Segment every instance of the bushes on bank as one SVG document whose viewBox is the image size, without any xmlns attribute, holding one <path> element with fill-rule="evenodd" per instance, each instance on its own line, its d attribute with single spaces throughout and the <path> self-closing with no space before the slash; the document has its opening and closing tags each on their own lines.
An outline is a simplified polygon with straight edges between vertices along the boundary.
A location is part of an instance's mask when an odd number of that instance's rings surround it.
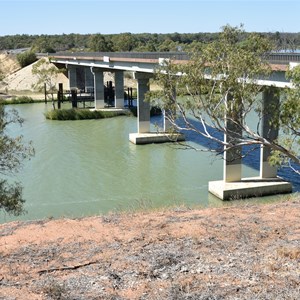
<svg viewBox="0 0 300 300">
<path fill-rule="evenodd" d="M 57 109 L 59 110 L 54 110 L 46 112 L 45 115 L 47 119 L 52 120 L 80 120 L 93 119 L 97 119 L 110 118 L 122 115 L 128 115 L 128 113 L 123 111 L 93 111 L 86 109 Z"/>
<path fill-rule="evenodd" d="M 28 104 L 38 102 L 40 101 L 36 101 L 32 98 L 27 96 L 21 96 L 19 97 L 14 97 L 11 99 L 5 99 L 1 100 L 0 98 L 0 103 L 5 105 L 16 104 Z"/>
<path fill-rule="evenodd" d="M 76 120 L 97 119 L 110 118 L 122 115 L 130 115 L 137 116 L 137 109 L 136 107 L 132 107 L 129 111 L 107 111 L 103 110 L 99 111 L 92 111 L 88 109 L 62 109 L 52 110 L 45 113 L 46 118 L 50 120 Z M 152 116 L 161 114 L 161 109 L 157 107 L 151 107 L 150 115 Z"/>
</svg>

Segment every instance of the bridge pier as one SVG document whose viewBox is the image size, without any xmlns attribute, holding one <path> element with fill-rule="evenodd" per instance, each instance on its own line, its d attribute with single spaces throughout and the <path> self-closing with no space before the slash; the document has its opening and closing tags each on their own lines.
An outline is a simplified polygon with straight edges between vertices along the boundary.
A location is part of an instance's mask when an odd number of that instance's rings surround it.
<svg viewBox="0 0 300 300">
<path fill-rule="evenodd" d="M 234 148 L 230 150 L 226 150 L 227 147 L 225 146 L 224 158 L 223 177 L 225 182 L 233 182 L 241 180 L 242 172 L 242 148 Z M 229 109 L 225 118 L 225 125 L 228 132 L 234 133 L 234 136 L 232 133 L 231 140 L 227 134 L 224 135 L 224 142 L 230 143 L 234 145 L 239 138 L 242 137 L 242 129 L 233 121 L 241 122 L 241 111 L 236 113 L 235 109 Z M 230 107 L 231 96 L 229 95 L 228 103 L 228 107 Z"/>
<path fill-rule="evenodd" d="M 145 73 L 139 73 L 137 72 L 133 74 L 135 74 L 135 78 L 137 81 L 137 110 L 138 124 L 137 122 L 138 133 L 149 133 L 150 131 L 150 103 L 146 101 L 145 100 L 145 95 L 149 90 L 149 82 L 150 78 L 154 75 Z"/>
<path fill-rule="evenodd" d="M 71 65 L 67 65 L 68 74 L 70 90 L 77 90 L 77 70 L 76 66 Z"/>
<path fill-rule="evenodd" d="M 271 121 L 278 116 L 279 112 L 277 108 L 279 107 L 280 96 L 280 92 L 277 88 L 273 87 L 269 87 L 264 89 L 262 96 L 262 104 L 263 112 L 261 128 L 262 136 L 272 141 L 277 139 L 278 135 L 278 128 L 272 125 Z M 265 146 L 261 146 L 260 159 L 260 178 L 277 178 L 277 168 L 269 164 L 268 160 L 271 153 L 271 149 Z M 273 115 L 277 113 L 277 116 Z"/>
<path fill-rule="evenodd" d="M 171 121 L 169 120 L 173 120 L 175 119 L 174 117 L 176 113 L 176 93 L 176 89 L 174 89 L 171 97 L 173 98 L 171 99 L 170 100 L 169 106 L 170 108 L 168 109 L 164 109 L 163 112 L 163 128 L 164 132 L 168 132 L 172 130 L 173 129 L 173 125 Z"/>
<path fill-rule="evenodd" d="M 94 77 L 94 95 L 95 109 L 101 109 L 105 107 L 104 87 L 104 80 L 103 71 L 99 68 L 93 68 L 92 70 Z"/>
<path fill-rule="evenodd" d="M 271 153 L 271 149 L 261 145 L 260 156 L 260 174 L 258 177 L 250 178 L 241 178 L 242 163 L 241 158 L 241 149 L 237 149 L 225 151 L 224 156 L 224 167 L 223 180 L 209 182 L 209 192 L 223 200 L 230 200 L 269 195 L 288 193 L 292 192 L 292 185 L 278 177 L 277 176 L 277 169 L 269 164 L 268 159 Z M 274 141 L 278 136 L 278 129 L 272 125 L 271 121 L 274 117 L 274 112 L 277 112 L 276 108 L 279 104 L 280 95 L 278 89 L 272 87 L 264 90 L 262 100 L 262 136 Z M 237 133 L 237 137 L 243 133 L 230 122 L 226 122 L 227 130 L 229 130 Z M 227 137 L 225 133 L 225 142 Z"/>
<path fill-rule="evenodd" d="M 174 133 L 169 134 L 165 132 L 160 133 L 158 132 L 150 132 L 150 103 L 145 100 L 145 96 L 149 89 L 149 80 L 154 75 L 146 73 L 135 72 L 134 77 L 137 81 L 137 123 L 138 133 L 133 133 L 129 134 L 129 139 L 133 144 L 138 144 L 161 143 L 175 141 L 183 141 L 184 139 L 183 135 Z"/>
<path fill-rule="evenodd" d="M 122 71 L 115 71 L 115 108 L 124 108 L 124 72 Z"/>
<path fill-rule="evenodd" d="M 94 90 L 94 77 L 90 67 L 85 67 L 84 69 L 85 73 L 84 71 L 85 77 L 85 92 L 88 93 L 92 93 Z"/>
</svg>

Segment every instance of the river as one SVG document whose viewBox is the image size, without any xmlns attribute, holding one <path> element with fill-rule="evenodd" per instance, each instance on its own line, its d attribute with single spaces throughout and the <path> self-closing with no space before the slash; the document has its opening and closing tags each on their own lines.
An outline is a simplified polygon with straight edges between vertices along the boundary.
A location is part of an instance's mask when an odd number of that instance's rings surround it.
<svg viewBox="0 0 300 300">
<path fill-rule="evenodd" d="M 26 162 L 16 179 L 20 181 L 24 188 L 25 207 L 27 214 L 17 217 L 10 216 L 0 211 L 0 222 L 58 217 L 80 217 L 101 214 L 113 211 L 133 210 L 141 208 L 153 208 L 172 205 L 179 206 L 183 204 L 187 206 L 199 205 L 206 206 L 219 206 L 225 204 L 208 193 L 208 181 L 221 179 L 223 162 L 221 158 L 217 158 L 210 153 L 190 150 L 183 150 L 172 144 L 135 145 L 129 142 L 128 134 L 137 131 L 137 120 L 133 117 L 118 117 L 110 119 L 74 121 L 51 121 L 45 119 L 44 112 L 52 108 L 51 104 L 46 105 L 41 103 L 20 105 L 13 106 L 25 120 L 21 128 L 15 125 L 9 127 L 9 134 L 14 135 L 22 134 L 27 141 L 32 140 L 36 154 L 31 160 Z M 258 158 L 257 155 L 247 161 L 248 166 L 244 166 L 244 176 L 257 176 Z M 279 174 L 289 179 L 293 177 L 289 171 L 284 170 Z M 202 143 L 192 136 L 189 142 L 198 146 Z M 161 122 L 161 117 L 154 117 L 152 121 L 152 126 Z M 295 190 L 299 190 L 299 184 L 295 178 Z M 263 200 L 276 199 L 276 197 L 268 197 Z"/>
</svg>

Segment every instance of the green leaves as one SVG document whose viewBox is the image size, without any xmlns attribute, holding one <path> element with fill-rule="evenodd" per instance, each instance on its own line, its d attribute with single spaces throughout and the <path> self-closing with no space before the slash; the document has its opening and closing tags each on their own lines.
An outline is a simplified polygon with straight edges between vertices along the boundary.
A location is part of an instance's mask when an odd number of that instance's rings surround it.
<svg viewBox="0 0 300 300">
<path fill-rule="evenodd" d="M 22 188 L 20 184 L 18 183 L 13 184 L 9 184 L 6 180 L 0 180 L 0 210 L 4 210 L 8 213 L 17 216 L 25 212 L 23 205 L 24 205 L 25 201 L 22 197 Z"/>
<path fill-rule="evenodd" d="M 23 68 L 37 61 L 37 58 L 34 52 L 30 51 L 26 51 L 26 52 L 18 54 L 17 57 L 17 59 L 21 67 L 22 68 Z"/>
<path fill-rule="evenodd" d="M 47 88 L 47 90 L 51 93 L 55 92 L 56 90 L 55 84 L 54 80 L 57 78 L 58 74 L 62 73 L 66 70 L 64 69 L 59 69 L 54 65 L 47 59 L 43 58 L 33 65 L 32 70 L 32 74 L 36 75 L 37 77 L 37 81 L 34 85 L 34 89 L 35 88 L 43 92 L 44 84 L 46 84 Z"/>
<path fill-rule="evenodd" d="M 14 176 L 18 172 L 22 165 L 22 162 L 26 159 L 30 159 L 34 154 L 34 150 L 31 144 L 24 144 L 22 136 L 20 136 L 13 138 L 6 134 L 6 129 L 9 124 L 14 123 L 22 124 L 23 120 L 19 116 L 16 111 L 5 111 L 4 106 L 0 105 L 0 174 L 7 176 Z M 25 200 L 22 197 L 22 188 L 19 183 L 11 184 L 6 181 L 1 179 L 0 182 L 0 209 L 4 209 L 6 212 L 17 215 L 23 212 L 23 204 Z"/>
</svg>

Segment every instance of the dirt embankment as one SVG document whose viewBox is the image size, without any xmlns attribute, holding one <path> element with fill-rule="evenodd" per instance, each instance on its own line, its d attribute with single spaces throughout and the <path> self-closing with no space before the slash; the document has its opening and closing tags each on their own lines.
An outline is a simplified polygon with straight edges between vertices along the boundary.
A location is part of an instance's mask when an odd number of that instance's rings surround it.
<svg viewBox="0 0 300 300">
<path fill-rule="evenodd" d="M 1 74 L 5 77 L 15 72 L 20 69 L 20 67 L 16 57 L 16 55 L 11 54 L 5 51 L 1 51 L 3 52 L 0 52 L 0 66 Z"/>
<path fill-rule="evenodd" d="M 6 300 L 19 299 L 74 299 L 78 300 L 91 299 L 187 299 L 191 300 L 212 299 L 299 299 L 300 291 L 300 200 L 274 204 L 225 208 L 214 208 L 199 210 L 191 210 L 180 208 L 156 212 L 128 214 L 118 214 L 80 219 L 47 220 L 30 222 L 16 222 L 0 225 L 0 253 L 1 257 L 0 276 L 0 299 Z"/>
<path fill-rule="evenodd" d="M 3 79 L 0 83 L 0 92 L 4 93 L 13 94 L 17 94 L 19 95 L 23 93 L 24 95 L 33 94 L 37 92 L 34 87 L 38 80 L 37 76 L 32 74 L 32 68 L 34 64 L 29 65 L 23 68 L 20 68 L 15 55 L 11 54 L 3 53 L 0 56 L 0 66 L 1 70 L 4 75 Z M 69 87 L 68 78 L 63 74 L 58 74 L 57 78 L 53 78 L 53 82 L 57 85 L 62 82 L 67 90 Z"/>
<path fill-rule="evenodd" d="M 38 80 L 37 76 L 32 74 L 32 66 L 35 64 L 32 64 L 21 69 L 18 63 L 15 55 L 2 52 L 0 55 L 0 69 L 2 73 L 3 79 L 0 83 L 0 93 L 14 95 L 26 95 L 35 98 L 36 93 L 41 98 L 41 94 L 37 92 L 34 88 L 34 86 Z M 57 88 L 59 83 L 63 83 L 64 89 L 67 90 L 69 89 L 69 81 L 67 77 L 63 74 L 58 74 L 57 78 L 53 78 L 53 82 Z M 125 77 L 124 83 L 125 87 L 135 87 L 136 84 L 135 81 L 129 78 Z M 110 81 L 114 81 L 114 76 L 109 72 L 104 72 L 104 82 Z"/>
</svg>

